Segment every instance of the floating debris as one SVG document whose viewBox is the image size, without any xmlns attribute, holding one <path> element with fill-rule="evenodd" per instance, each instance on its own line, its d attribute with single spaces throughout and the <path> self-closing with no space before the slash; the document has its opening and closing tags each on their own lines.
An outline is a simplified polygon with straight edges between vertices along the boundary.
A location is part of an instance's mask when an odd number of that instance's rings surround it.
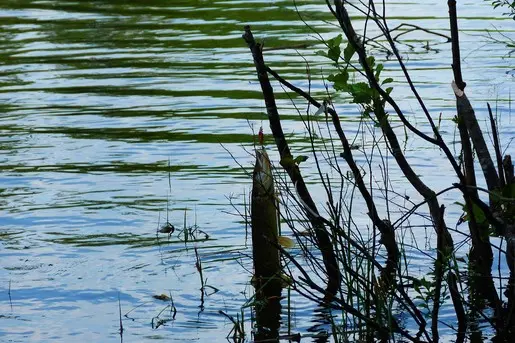
<svg viewBox="0 0 515 343">
<path fill-rule="evenodd" d="M 284 236 L 279 236 L 278 238 L 278 242 L 282 247 L 287 248 L 293 248 L 295 244 L 295 243 L 291 238 Z"/>
<path fill-rule="evenodd" d="M 160 233 L 166 233 L 170 235 L 172 235 L 175 230 L 175 228 L 171 223 L 167 222 L 157 231 Z"/>
<path fill-rule="evenodd" d="M 164 294 L 156 295 L 151 296 L 155 299 L 165 301 L 169 301 L 171 298 L 167 295 L 163 293 Z"/>
</svg>

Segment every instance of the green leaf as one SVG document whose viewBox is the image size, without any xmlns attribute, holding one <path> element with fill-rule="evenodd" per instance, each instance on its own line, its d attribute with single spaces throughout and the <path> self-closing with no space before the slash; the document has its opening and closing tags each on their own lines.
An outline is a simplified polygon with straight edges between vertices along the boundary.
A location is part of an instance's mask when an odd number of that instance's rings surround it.
<svg viewBox="0 0 515 343">
<path fill-rule="evenodd" d="M 334 82 L 333 86 L 335 90 L 340 91 L 348 91 L 349 87 L 348 86 L 349 72 L 348 74 L 347 69 L 344 69 L 341 73 L 335 74 L 331 74 L 328 78 L 329 81 Z"/>
<path fill-rule="evenodd" d="M 341 50 L 339 46 L 334 46 L 336 47 L 332 47 L 329 49 L 327 57 L 329 58 L 335 62 L 337 62 L 340 56 L 341 52 Z"/>
<path fill-rule="evenodd" d="M 477 223 L 479 224 L 486 223 L 486 217 L 482 209 L 474 203 L 472 205 L 472 210 Z"/>
<path fill-rule="evenodd" d="M 385 88 L 387 89 L 385 90 L 388 95 L 393 91 L 393 87 L 387 87 L 389 88 Z"/>
<path fill-rule="evenodd" d="M 328 55 L 325 51 L 319 50 L 315 52 L 315 55 L 326 57 L 328 57 Z"/>
<path fill-rule="evenodd" d="M 337 62 L 340 56 L 341 52 L 340 46 L 343 38 L 341 34 L 339 34 L 339 35 L 333 38 L 326 41 L 328 47 L 328 51 L 326 52 L 320 50 L 315 52 L 316 55 L 323 56 L 328 58 L 335 62 Z"/>
<path fill-rule="evenodd" d="M 372 56 L 370 56 L 366 58 L 367 63 L 371 69 L 373 69 L 375 64 L 375 58 Z"/>
<path fill-rule="evenodd" d="M 382 64 L 378 64 L 376 68 L 375 76 L 376 80 L 379 80 L 379 77 L 381 72 L 384 68 L 384 65 Z"/>
<path fill-rule="evenodd" d="M 381 84 L 383 85 L 385 84 L 392 83 L 394 81 L 393 78 L 385 78 L 387 79 L 383 80 Z"/>
<path fill-rule="evenodd" d="M 419 281 L 421 285 L 427 289 L 429 289 L 431 286 L 431 282 L 427 280 L 424 277 L 418 280 Z"/>
<path fill-rule="evenodd" d="M 354 46 L 353 48 L 352 44 L 348 43 L 345 49 L 344 50 L 344 58 L 345 62 L 349 63 L 352 58 L 353 54 L 354 56 L 355 51 Z"/>
<path fill-rule="evenodd" d="M 486 217 L 484 213 L 481 208 L 474 203 L 472 205 L 472 211 L 475 219 L 478 224 L 486 223 L 487 221 Z M 457 204 L 461 206 L 463 211 L 466 213 L 463 217 L 463 221 L 468 221 L 470 218 L 470 214 L 466 205 L 462 203 L 456 202 L 454 203 Z"/>
<path fill-rule="evenodd" d="M 294 160 L 294 162 L 297 164 L 299 164 L 307 160 L 308 158 L 308 157 L 304 155 L 301 155 L 297 156 Z"/>
<path fill-rule="evenodd" d="M 371 103 L 372 99 L 373 92 L 372 90 L 367 83 L 363 82 L 361 82 L 354 84 L 350 85 L 350 92 L 353 97 L 353 101 L 354 103 L 363 104 L 367 104 Z"/>
<path fill-rule="evenodd" d="M 327 42 L 329 49 L 340 46 L 342 41 L 342 34 L 339 34 L 339 35 L 333 38 L 328 40 Z"/>
</svg>

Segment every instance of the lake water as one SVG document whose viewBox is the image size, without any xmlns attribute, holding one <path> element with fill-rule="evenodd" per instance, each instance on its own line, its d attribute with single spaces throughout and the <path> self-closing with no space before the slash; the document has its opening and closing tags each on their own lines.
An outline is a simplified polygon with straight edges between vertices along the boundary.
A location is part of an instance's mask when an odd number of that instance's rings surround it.
<svg viewBox="0 0 515 343">
<path fill-rule="evenodd" d="M 151 0 L 121 1 L 1 0 L 0 13 L 0 342 L 98 342 L 119 341 L 119 304 L 123 315 L 124 342 L 144 342 L 162 339 L 180 341 L 224 341 L 232 326 L 218 311 L 235 316 L 251 294 L 249 247 L 244 222 L 235 209 L 241 210 L 251 181 L 238 164 L 251 167 L 253 134 L 262 125 L 268 130 L 264 105 L 248 48 L 241 38 L 243 26 L 250 23 L 256 37 L 268 47 L 299 47 L 270 51 L 264 56 L 271 66 L 298 85 L 306 88 L 304 56 L 314 73 L 313 94 L 323 95 L 322 77 L 332 72 L 324 59 L 313 54 L 320 47 L 311 31 L 300 21 L 292 1 L 237 1 Z M 515 122 L 510 113 L 514 81 L 514 60 L 505 45 L 488 39 L 485 28 L 515 37 L 514 21 L 501 16 L 502 9 L 495 10 L 485 1 L 459 2 L 464 79 L 468 84 L 467 91 L 480 118 L 484 118 L 487 100 L 498 108 L 504 143 L 515 137 Z M 450 46 L 443 38 L 415 31 L 406 35 L 400 50 L 435 119 L 442 113 L 442 129 L 448 142 L 454 140 L 454 96 L 451 91 Z M 387 1 L 391 28 L 403 21 L 448 34 L 447 6 L 445 1 Z M 439 190 L 448 186 L 449 167 L 438 150 L 411 139 L 406 143 L 407 155 L 424 180 Z M 339 33 L 322 1 L 304 0 L 297 3 L 305 19 L 327 39 Z M 277 87 L 279 106 L 295 152 L 307 149 L 305 130 L 287 96 Z M 431 132 L 404 82 L 396 81 L 393 94 L 420 130 Z M 312 305 L 298 298 L 295 302 L 294 330 L 305 334 L 313 324 Z M 358 133 L 359 110 L 342 97 L 336 102 L 349 135 Z M 172 296 L 177 312 L 174 319 L 154 330 L 151 323 L 170 316 L 166 303 L 151 297 L 163 293 Z M 211 287 L 201 303 L 200 281 L 193 248 L 197 246 L 207 284 Z M 165 234 L 156 239 L 156 228 L 168 220 L 178 228 L 169 240 Z M 385 73 L 397 80 L 403 80 L 395 62 L 385 61 Z M 184 226 L 198 228 L 187 242 L 179 232 Z M 403 191 L 412 192 L 398 173 L 390 175 Z M 308 181 L 317 180 L 312 165 L 306 163 Z M 455 195 L 443 196 L 442 202 L 451 206 Z M 363 27 L 364 17 L 355 16 L 357 28 Z M 385 54 L 375 50 L 378 59 L 386 59 Z"/>
</svg>

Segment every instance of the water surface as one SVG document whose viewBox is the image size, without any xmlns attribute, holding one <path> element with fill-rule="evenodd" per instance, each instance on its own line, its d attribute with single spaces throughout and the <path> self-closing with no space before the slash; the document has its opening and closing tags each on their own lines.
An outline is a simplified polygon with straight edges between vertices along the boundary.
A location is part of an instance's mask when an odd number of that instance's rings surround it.
<svg viewBox="0 0 515 343">
<path fill-rule="evenodd" d="M 324 96 L 323 80 L 331 71 L 325 60 L 313 52 L 321 47 L 312 31 L 301 22 L 291 1 L 235 1 L 151 0 L 61 1 L 3 0 L 0 6 L 0 287 L 0 342 L 119 341 L 119 297 L 122 314 L 132 311 L 123 320 L 125 342 L 143 342 L 161 339 L 181 341 L 224 341 L 231 328 L 230 322 L 218 313 L 219 309 L 235 316 L 251 293 L 246 227 L 231 202 L 241 211 L 250 180 L 238 164 L 250 167 L 253 131 L 266 123 L 265 110 L 249 52 L 240 36 L 247 23 L 267 48 L 294 47 L 266 52 L 270 65 L 301 87 L 307 87 L 305 57 L 313 72 L 313 94 Z M 484 118 L 487 100 L 498 106 L 501 117 L 501 132 L 506 141 L 514 136 L 515 124 L 509 113 L 513 83 L 513 58 L 503 44 L 486 39 L 484 29 L 499 30 L 513 38 L 513 21 L 504 18 L 486 2 L 471 1 L 459 4 L 464 76 L 479 117 Z M 418 32 L 409 34 L 400 49 L 435 119 L 442 113 L 443 129 L 449 142 L 453 140 L 454 96 L 451 91 L 450 47 L 443 38 Z M 448 34 L 447 8 L 442 1 L 410 2 L 388 1 L 392 27 L 404 21 Z M 425 147 L 421 155 L 422 143 L 412 139 L 406 144 L 408 157 L 429 184 L 441 189 L 449 168 L 438 150 Z M 395 83 L 394 94 L 421 130 L 430 132 L 395 63 L 376 51 Z M 287 95 L 277 88 L 278 105 L 295 152 L 307 147 L 305 129 Z M 328 39 L 339 33 L 321 1 L 308 0 L 297 3 L 305 20 Z M 336 104 L 349 135 L 358 132 L 359 110 L 342 95 Z M 295 300 L 294 329 L 302 333 L 315 324 L 311 305 L 300 299 Z M 163 234 L 156 240 L 156 228 L 167 220 L 179 228 L 198 228 L 188 242 L 177 232 L 169 239 Z M 151 297 L 161 293 L 172 295 L 177 311 L 175 319 L 153 330 L 152 318 L 171 318 L 164 302 Z M 208 286 L 212 286 L 202 302 L 194 251 L 196 245 L 201 257 Z M 308 181 L 315 182 L 313 166 L 306 162 Z M 356 27 L 363 28 L 364 18 L 356 13 Z M 392 174 L 392 180 L 402 182 L 403 176 Z"/>
</svg>

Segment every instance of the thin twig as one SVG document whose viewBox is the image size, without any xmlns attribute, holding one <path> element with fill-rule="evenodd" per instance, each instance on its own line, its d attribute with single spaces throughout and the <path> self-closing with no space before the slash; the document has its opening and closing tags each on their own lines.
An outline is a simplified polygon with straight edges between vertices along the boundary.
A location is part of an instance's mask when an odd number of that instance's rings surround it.
<svg viewBox="0 0 515 343">
<path fill-rule="evenodd" d="M 8 292 L 9 300 L 10 304 L 11 312 L 13 311 L 13 307 L 11 295 L 11 280 L 9 280 Z"/>
<path fill-rule="evenodd" d="M 119 331 L 121 342 L 123 343 L 123 333 L 124 331 L 122 317 L 121 303 L 120 298 L 120 294 L 118 291 L 118 295 L 119 311 Z"/>
</svg>

